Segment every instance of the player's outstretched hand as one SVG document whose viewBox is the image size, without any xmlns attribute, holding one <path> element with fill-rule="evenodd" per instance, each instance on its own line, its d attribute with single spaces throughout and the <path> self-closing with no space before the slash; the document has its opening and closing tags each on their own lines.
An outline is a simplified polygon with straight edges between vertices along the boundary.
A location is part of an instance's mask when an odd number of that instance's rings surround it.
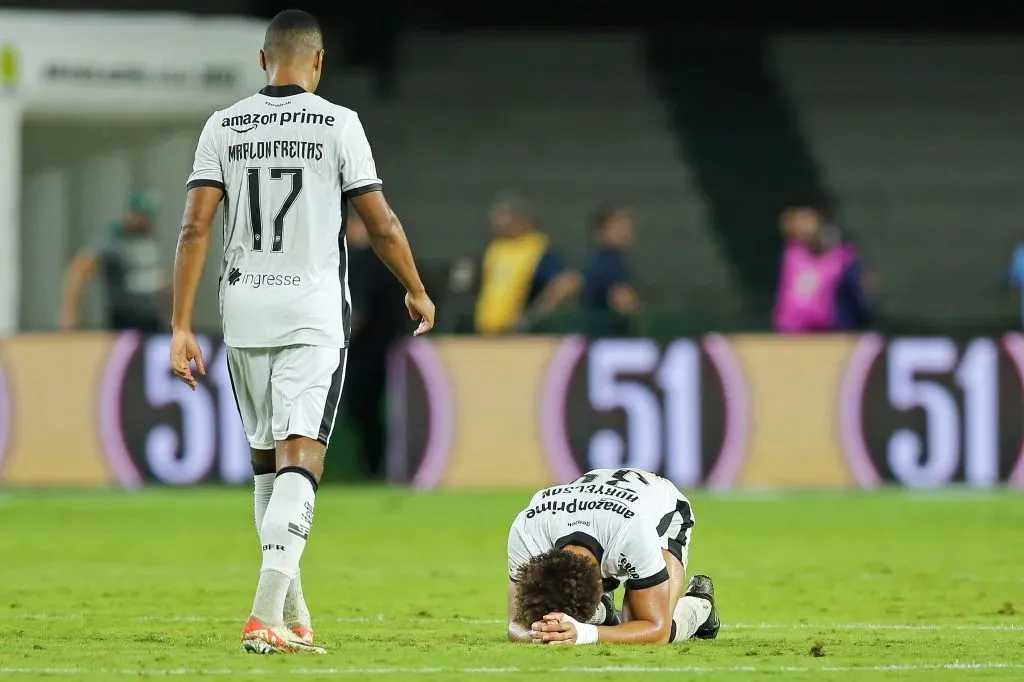
<svg viewBox="0 0 1024 682">
<path fill-rule="evenodd" d="M 170 362 L 173 374 L 190 386 L 194 392 L 197 386 L 197 381 L 192 372 L 192 364 L 194 360 L 196 371 L 201 375 L 205 375 L 205 368 L 202 351 L 193 333 L 184 331 L 174 331 L 172 337 L 170 348 Z"/>
<path fill-rule="evenodd" d="M 540 621 L 533 623 L 531 627 L 533 643 L 542 644 L 574 644 L 577 638 L 577 632 L 573 620 L 567 618 L 561 613 L 549 613 Z"/>
<path fill-rule="evenodd" d="M 420 321 L 420 324 L 414 332 L 414 336 L 419 336 L 431 330 L 434 326 L 435 314 L 435 308 L 434 304 L 425 291 L 417 294 L 407 293 L 405 297 L 405 303 L 410 315 L 411 319 Z"/>
</svg>

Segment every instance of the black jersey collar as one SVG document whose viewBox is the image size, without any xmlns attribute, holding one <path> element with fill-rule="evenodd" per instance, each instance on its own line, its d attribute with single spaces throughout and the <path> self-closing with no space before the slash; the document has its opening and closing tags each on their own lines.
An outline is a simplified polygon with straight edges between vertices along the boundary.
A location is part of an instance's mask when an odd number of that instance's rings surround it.
<svg viewBox="0 0 1024 682">
<path fill-rule="evenodd" d="M 290 84 L 286 85 L 268 85 L 259 91 L 260 94 L 270 97 L 287 97 L 302 94 L 308 92 L 303 88 L 296 84 Z"/>
</svg>

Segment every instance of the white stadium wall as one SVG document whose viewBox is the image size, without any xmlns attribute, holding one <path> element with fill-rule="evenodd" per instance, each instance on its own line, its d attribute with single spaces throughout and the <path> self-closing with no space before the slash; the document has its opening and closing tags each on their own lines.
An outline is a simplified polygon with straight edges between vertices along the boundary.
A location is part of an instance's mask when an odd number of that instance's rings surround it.
<svg viewBox="0 0 1024 682">
<path fill-rule="evenodd" d="M 76 248 L 121 213 L 130 190 L 143 185 L 155 191 L 162 208 L 158 226 L 168 254 L 172 252 L 191 155 L 203 122 L 213 111 L 257 90 L 265 82 L 256 60 L 264 29 L 261 21 L 168 15 L 0 11 L 0 335 L 10 334 L 21 326 L 37 329 L 51 328 L 59 299 L 62 268 Z M 87 319 L 98 320 L 99 308 L 95 293 L 86 308 Z M 215 296 L 208 296 L 203 316 L 215 318 Z M 216 271 L 216 258 L 208 266 Z"/>
</svg>

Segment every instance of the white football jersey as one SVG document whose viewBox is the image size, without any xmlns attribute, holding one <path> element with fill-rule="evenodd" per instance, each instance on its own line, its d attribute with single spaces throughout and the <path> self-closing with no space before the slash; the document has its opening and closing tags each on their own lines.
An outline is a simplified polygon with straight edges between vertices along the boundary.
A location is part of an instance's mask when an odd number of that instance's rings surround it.
<svg viewBox="0 0 1024 682">
<path fill-rule="evenodd" d="M 368 140 L 356 113 L 293 85 L 270 86 L 228 108 L 214 113 L 203 127 L 187 187 L 214 186 L 224 190 L 223 255 L 219 293 L 226 345 L 238 348 L 276 347 L 301 344 L 346 348 L 349 334 L 351 305 L 347 282 L 347 255 L 344 232 L 345 198 L 381 188 Z"/>
<path fill-rule="evenodd" d="M 670 481 L 651 473 L 635 469 L 600 469 L 591 471 L 570 484 L 543 489 L 534 495 L 527 508 L 518 514 L 509 533 L 508 546 L 508 566 L 510 579 L 514 580 L 520 568 L 533 557 L 571 544 L 588 548 L 600 561 L 606 591 L 623 581 L 629 589 L 645 589 L 669 580 L 662 549 L 668 549 L 678 556 L 680 547 L 685 547 L 695 520 L 688 501 Z M 674 550 L 671 543 L 678 543 Z"/>
</svg>

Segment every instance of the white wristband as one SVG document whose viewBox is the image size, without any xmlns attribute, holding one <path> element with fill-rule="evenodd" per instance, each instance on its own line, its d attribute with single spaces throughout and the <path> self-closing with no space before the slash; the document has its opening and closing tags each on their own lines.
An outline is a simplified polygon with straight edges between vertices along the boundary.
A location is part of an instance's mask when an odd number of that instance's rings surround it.
<svg viewBox="0 0 1024 682">
<path fill-rule="evenodd" d="M 577 633 L 575 644 L 578 645 L 593 644 L 598 642 L 598 626 L 587 623 L 582 623 L 567 615 L 565 615 L 561 622 L 573 622 Z"/>
</svg>

